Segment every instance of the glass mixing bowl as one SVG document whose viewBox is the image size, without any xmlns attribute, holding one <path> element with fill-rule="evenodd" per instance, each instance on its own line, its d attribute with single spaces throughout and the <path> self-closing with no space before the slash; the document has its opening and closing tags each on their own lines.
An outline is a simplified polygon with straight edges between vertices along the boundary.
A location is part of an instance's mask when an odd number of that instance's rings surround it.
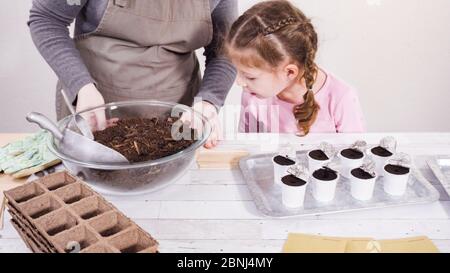
<svg viewBox="0 0 450 273">
<path fill-rule="evenodd" d="M 187 106 L 173 103 L 149 100 L 130 101 L 111 103 L 83 111 L 77 114 L 86 113 L 96 111 L 104 111 L 107 120 L 112 119 L 166 117 L 170 116 L 176 118 L 180 117 L 184 113 L 188 113 L 201 125 L 197 131 L 198 137 L 194 139 L 194 143 L 185 149 L 174 154 L 156 160 L 134 163 L 110 163 L 110 164 L 91 162 L 83 162 L 59 151 L 58 142 L 53 136 L 48 143 L 48 147 L 55 155 L 61 159 L 65 167 L 70 173 L 79 177 L 88 183 L 97 191 L 104 194 L 117 195 L 131 195 L 142 194 L 158 190 L 166 186 L 175 181 L 184 174 L 195 159 L 195 151 L 205 143 L 211 132 L 211 128 L 209 123 L 204 116 Z M 68 116 L 58 122 L 58 126 L 61 131 L 67 127 L 74 131 L 79 132 L 73 122 L 73 116 Z"/>
</svg>

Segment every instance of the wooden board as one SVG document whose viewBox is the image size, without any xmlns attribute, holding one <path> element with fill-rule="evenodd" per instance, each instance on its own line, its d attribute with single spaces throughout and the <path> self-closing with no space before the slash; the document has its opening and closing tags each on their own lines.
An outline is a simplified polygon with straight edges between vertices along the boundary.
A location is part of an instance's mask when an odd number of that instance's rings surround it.
<svg viewBox="0 0 450 273">
<path fill-rule="evenodd" d="M 199 169 L 233 169 L 238 167 L 239 161 L 242 158 L 249 155 L 249 152 L 245 150 L 212 150 L 202 149 L 196 152 L 196 159 Z"/>
</svg>

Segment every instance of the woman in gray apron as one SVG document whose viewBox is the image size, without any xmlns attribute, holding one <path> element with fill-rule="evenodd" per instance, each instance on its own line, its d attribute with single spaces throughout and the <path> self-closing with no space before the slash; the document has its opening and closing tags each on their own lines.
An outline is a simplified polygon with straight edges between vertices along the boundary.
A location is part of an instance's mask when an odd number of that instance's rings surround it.
<svg viewBox="0 0 450 273">
<path fill-rule="evenodd" d="M 218 52 L 222 40 L 228 28 L 237 17 L 237 0 L 34 0 L 30 15 L 29 25 L 33 40 L 40 52 L 58 76 L 59 80 L 56 93 L 56 110 L 58 120 L 70 114 L 61 97 L 61 89 L 65 90 L 78 111 L 106 103 L 117 101 L 141 99 L 151 99 L 181 103 L 191 106 L 195 97 L 202 99 L 192 107 L 203 110 L 203 114 L 209 118 L 214 128 L 213 133 L 205 146 L 208 148 L 216 146 L 220 131 L 220 124 L 217 114 L 217 109 L 222 106 L 235 78 L 235 70 L 229 61 L 219 56 Z M 205 74 L 202 81 L 195 50 L 205 47 L 206 65 Z M 91 118 L 91 125 L 99 131 L 106 126 L 104 114 L 98 112 Z M 68 27 L 76 19 L 74 39 L 70 38 Z"/>
</svg>

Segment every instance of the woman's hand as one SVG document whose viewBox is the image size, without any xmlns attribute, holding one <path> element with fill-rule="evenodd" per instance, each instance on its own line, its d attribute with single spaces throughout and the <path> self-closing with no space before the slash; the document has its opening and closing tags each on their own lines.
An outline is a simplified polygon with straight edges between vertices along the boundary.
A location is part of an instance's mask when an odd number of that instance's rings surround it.
<svg viewBox="0 0 450 273">
<path fill-rule="evenodd" d="M 211 126 L 211 133 L 209 137 L 204 146 L 206 148 L 210 149 L 216 147 L 218 144 L 219 140 L 222 136 L 222 129 L 220 121 L 218 115 L 216 107 L 212 104 L 206 101 L 199 101 L 192 106 L 193 110 L 194 110 L 204 115 L 209 122 Z M 188 113 L 184 113 L 181 117 L 180 120 L 184 122 L 188 122 L 194 126 L 191 126 L 195 129 L 201 130 L 203 128 L 196 128 L 197 126 L 201 126 L 202 122 L 196 122 L 192 120 L 192 116 Z"/>
<path fill-rule="evenodd" d="M 104 98 L 103 97 L 94 84 L 89 84 L 82 87 L 78 93 L 77 105 L 76 108 L 76 112 L 80 112 L 89 108 L 96 107 L 105 104 Z M 104 130 L 107 126 L 104 110 L 100 109 L 101 110 L 91 111 L 87 113 L 80 114 L 88 123 L 91 127 L 91 130 L 94 131 Z"/>
</svg>

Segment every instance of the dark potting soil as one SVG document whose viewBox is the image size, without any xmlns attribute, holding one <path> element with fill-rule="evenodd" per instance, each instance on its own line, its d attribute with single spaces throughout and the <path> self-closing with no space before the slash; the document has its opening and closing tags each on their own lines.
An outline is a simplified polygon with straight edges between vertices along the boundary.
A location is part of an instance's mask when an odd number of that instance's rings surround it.
<svg viewBox="0 0 450 273">
<path fill-rule="evenodd" d="M 294 161 L 290 159 L 283 156 L 282 156 L 279 155 L 274 158 L 274 162 L 280 165 L 285 166 L 294 165 L 295 163 Z"/>
<path fill-rule="evenodd" d="M 324 161 L 329 159 L 327 155 L 321 150 L 314 150 L 309 153 L 309 155 L 310 157 L 316 160 L 320 160 Z"/>
<path fill-rule="evenodd" d="M 347 158 L 352 159 L 358 159 L 363 158 L 364 154 L 360 151 L 355 149 L 349 148 L 341 151 L 341 155 Z"/>
<path fill-rule="evenodd" d="M 372 175 L 360 168 L 355 168 L 357 169 L 353 169 L 351 172 L 352 175 L 360 179 L 364 179 L 366 180 L 374 178 Z"/>
<path fill-rule="evenodd" d="M 131 162 L 140 162 L 157 159 L 174 154 L 185 149 L 194 143 L 196 130 L 191 129 L 191 139 L 174 140 L 171 134 L 172 126 L 179 118 L 165 117 L 154 117 L 152 118 L 137 118 L 121 119 L 113 126 L 101 131 L 94 132 L 94 140 L 106 146 L 115 150 L 125 156 Z"/>
<path fill-rule="evenodd" d="M 295 187 L 302 186 L 306 184 L 306 181 L 303 180 L 293 175 L 289 175 L 285 176 L 281 179 L 283 183 L 289 186 L 293 186 Z"/>
<path fill-rule="evenodd" d="M 336 179 L 337 177 L 337 173 L 332 170 L 324 168 L 322 168 L 313 172 L 313 177 L 319 180 L 326 181 L 331 181 Z"/>
<path fill-rule="evenodd" d="M 392 174 L 400 175 L 404 175 L 408 173 L 409 173 L 410 169 L 406 167 L 395 165 L 389 164 L 384 167 L 386 171 Z"/>
<path fill-rule="evenodd" d="M 383 157 L 388 157 L 394 155 L 391 152 L 384 148 L 380 146 L 379 146 L 372 148 L 371 151 L 373 154 Z"/>
</svg>

